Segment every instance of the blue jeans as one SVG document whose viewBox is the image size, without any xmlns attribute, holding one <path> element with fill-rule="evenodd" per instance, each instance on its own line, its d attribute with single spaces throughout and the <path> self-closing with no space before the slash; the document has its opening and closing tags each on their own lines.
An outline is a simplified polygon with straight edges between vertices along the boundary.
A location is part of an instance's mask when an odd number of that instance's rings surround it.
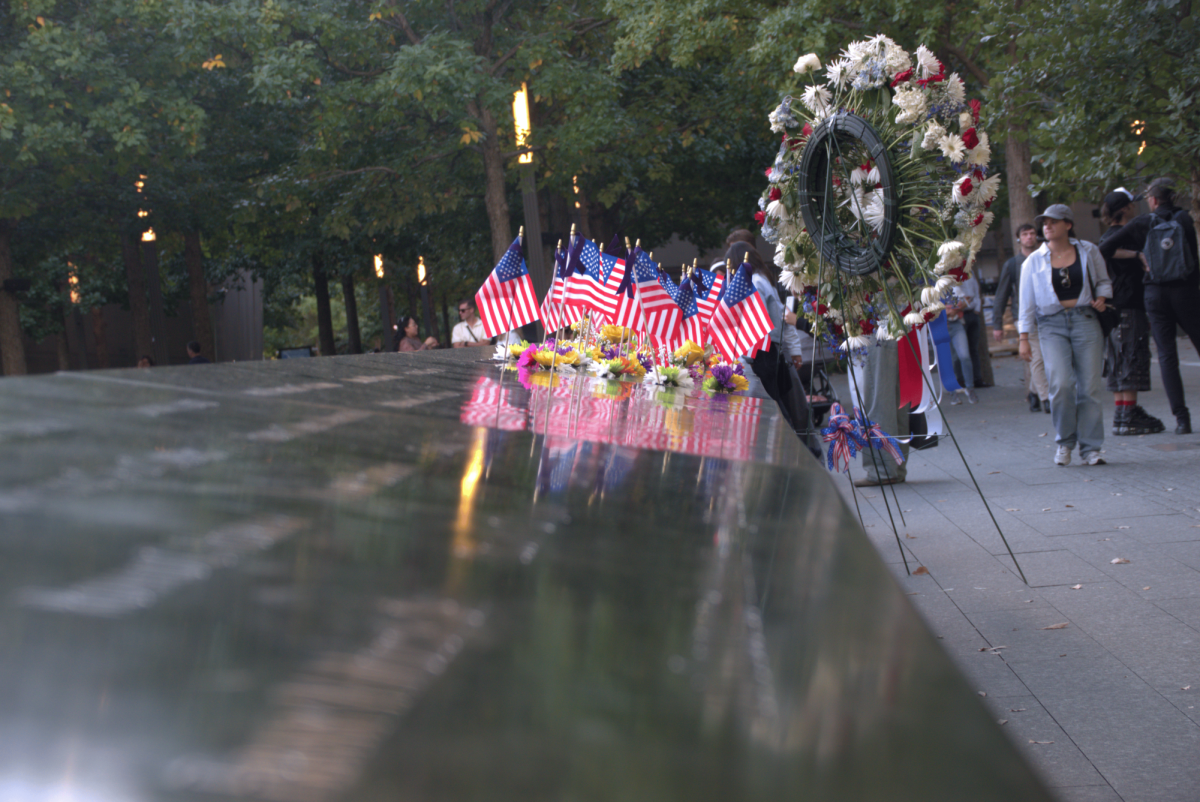
<svg viewBox="0 0 1200 802">
<path fill-rule="evenodd" d="M 1054 315 L 1037 317 L 1038 334 L 1045 366 L 1057 443 L 1071 449 L 1078 443 L 1082 456 L 1101 450 L 1104 439 L 1103 405 L 1101 400 L 1104 338 L 1095 312 L 1089 305 L 1062 310 Z"/>
<path fill-rule="evenodd" d="M 962 375 L 964 389 L 970 389 L 975 386 L 974 375 L 974 369 L 968 335 L 962 318 L 954 320 L 948 320 L 947 324 L 951 342 L 951 346 L 958 360 Z"/>
</svg>

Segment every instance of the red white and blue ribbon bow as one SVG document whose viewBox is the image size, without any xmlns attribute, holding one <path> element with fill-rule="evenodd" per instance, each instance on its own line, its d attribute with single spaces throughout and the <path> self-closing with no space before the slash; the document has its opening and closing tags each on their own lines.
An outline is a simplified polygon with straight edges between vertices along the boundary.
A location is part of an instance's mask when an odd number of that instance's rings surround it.
<svg viewBox="0 0 1200 802">
<path fill-rule="evenodd" d="M 894 437 L 884 432 L 878 424 L 870 421 L 861 411 L 857 411 L 857 423 L 859 431 L 866 439 L 869 446 L 886 451 L 895 461 L 897 465 L 901 464 L 904 460 L 900 447 L 899 441 Z"/>
<path fill-rule="evenodd" d="M 829 417 L 829 426 L 822 430 L 823 440 L 830 444 L 827 457 L 827 469 L 845 472 L 849 470 L 851 460 L 855 457 L 858 451 L 867 447 L 867 442 L 863 439 L 858 422 L 846 414 L 839 403 L 833 403 Z"/>
</svg>

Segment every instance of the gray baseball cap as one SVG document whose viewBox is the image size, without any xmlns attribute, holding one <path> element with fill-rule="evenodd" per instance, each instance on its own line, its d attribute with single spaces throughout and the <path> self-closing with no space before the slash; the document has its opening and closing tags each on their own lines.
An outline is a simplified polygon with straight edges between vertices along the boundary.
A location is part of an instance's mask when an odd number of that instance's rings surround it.
<svg viewBox="0 0 1200 802">
<path fill-rule="evenodd" d="M 1053 204 L 1047 207 L 1043 213 L 1035 217 L 1035 226 L 1040 230 L 1042 228 L 1045 218 L 1050 218 L 1060 220 L 1065 220 L 1074 223 L 1073 213 L 1070 207 L 1064 204 Z"/>
</svg>

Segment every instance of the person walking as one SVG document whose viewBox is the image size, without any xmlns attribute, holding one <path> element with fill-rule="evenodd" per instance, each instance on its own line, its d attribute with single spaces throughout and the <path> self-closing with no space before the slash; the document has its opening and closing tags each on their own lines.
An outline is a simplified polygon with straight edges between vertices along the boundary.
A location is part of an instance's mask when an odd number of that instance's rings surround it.
<svg viewBox="0 0 1200 802">
<path fill-rule="evenodd" d="M 974 390 L 976 383 L 976 371 L 969 342 L 969 338 L 964 318 L 970 309 L 972 298 L 964 289 L 969 289 L 965 283 L 954 289 L 955 304 L 946 306 L 947 325 L 951 346 L 958 361 L 962 380 L 962 389 L 953 393 L 948 401 L 952 405 L 961 404 L 964 397 L 971 404 L 977 403 L 978 398 Z"/>
<path fill-rule="evenodd" d="M 1117 250 L 1140 251 L 1145 260 L 1144 285 L 1144 306 L 1156 347 L 1163 385 L 1176 421 L 1175 434 L 1192 434 L 1190 412 L 1186 404 L 1179 366 L 1176 329 L 1181 327 L 1196 349 L 1200 353 L 1200 272 L 1197 268 L 1197 236 L 1191 215 L 1175 205 L 1175 193 L 1169 179 L 1158 178 L 1147 187 L 1146 198 L 1151 213 L 1135 218 L 1104 240 L 1100 250 L 1106 259 L 1115 254 Z"/>
<path fill-rule="evenodd" d="M 1108 390 L 1113 392 L 1115 406 L 1112 429 L 1113 436 L 1161 433 L 1165 428 L 1162 421 L 1149 415 L 1137 403 L 1137 393 L 1151 390 L 1150 369 L 1150 326 L 1144 307 L 1144 268 L 1136 251 L 1118 248 L 1111 258 L 1106 258 L 1113 284 L 1112 304 L 1120 313 L 1120 322 L 1110 333 L 1105 344 L 1105 372 Z M 1102 221 L 1109 226 L 1100 237 L 1101 253 L 1106 240 L 1117 234 L 1123 226 L 1137 217 L 1137 201 L 1142 199 L 1123 188 L 1118 188 L 1104 197 L 1100 212 Z"/>
<path fill-rule="evenodd" d="M 1073 448 L 1078 444 L 1082 461 L 1088 465 L 1106 464 L 1101 454 L 1104 437 L 1103 405 L 1100 399 L 1104 340 L 1097 313 L 1103 311 L 1113 292 L 1105 263 L 1097 246 L 1074 237 L 1073 211 L 1064 204 L 1053 204 L 1034 220 L 1041 229 L 1046 242 L 1027 258 L 1023 266 L 1020 286 L 1019 359 L 1031 360 L 1030 332 L 1035 322 L 1046 369 L 1057 447 L 1054 463 L 1061 466 L 1069 465 Z"/>
<path fill-rule="evenodd" d="M 1022 223 L 1017 230 L 1018 252 L 1008 259 L 1002 267 L 993 304 L 993 339 L 999 343 L 1003 338 L 1004 314 L 1010 298 L 1012 302 L 1012 317 L 1015 323 L 1019 316 L 1019 289 L 1022 264 L 1039 246 L 1037 229 L 1031 223 Z M 1041 350 L 1037 335 L 1035 322 L 1030 333 L 1031 360 L 1025 365 L 1025 379 L 1030 412 L 1043 411 L 1050 414 L 1047 383 Z"/>
</svg>

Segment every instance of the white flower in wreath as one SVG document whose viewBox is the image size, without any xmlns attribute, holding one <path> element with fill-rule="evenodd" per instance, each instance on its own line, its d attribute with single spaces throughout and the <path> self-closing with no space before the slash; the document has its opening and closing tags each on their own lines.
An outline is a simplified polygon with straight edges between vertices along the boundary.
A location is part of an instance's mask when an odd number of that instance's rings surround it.
<svg viewBox="0 0 1200 802">
<path fill-rule="evenodd" d="M 786 218 L 787 211 L 781 200 L 775 200 L 768 203 L 765 211 L 767 216 L 774 218 L 777 220 L 782 220 Z"/>
<path fill-rule="evenodd" d="M 955 202 L 960 205 L 967 205 L 972 197 L 978 197 L 978 191 L 973 174 L 967 174 L 955 181 L 952 191 L 952 196 Z M 968 191 L 965 195 L 963 191 L 964 185 L 969 187 Z"/>
<path fill-rule="evenodd" d="M 826 70 L 827 83 L 836 89 L 842 89 L 847 85 L 850 79 L 849 72 L 849 63 L 847 59 L 841 58 L 827 65 Z"/>
<path fill-rule="evenodd" d="M 990 161 L 990 145 L 987 133 L 982 131 L 976 131 L 980 142 L 977 146 L 970 151 L 967 158 L 968 163 L 977 166 L 986 166 Z"/>
<path fill-rule="evenodd" d="M 934 291 L 937 292 L 939 297 L 943 297 L 948 292 L 960 284 L 956 279 L 950 276 L 940 276 L 935 284 Z"/>
<path fill-rule="evenodd" d="M 851 183 L 857 186 L 865 184 L 871 187 L 880 182 L 880 175 L 877 166 L 871 165 L 870 170 L 864 170 L 861 165 L 856 167 L 851 173 L 850 178 Z"/>
<path fill-rule="evenodd" d="M 975 224 L 972 230 L 972 236 L 977 232 L 980 232 L 980 236 L 989 229 L 994 219 L 994 213 L 985 210 L 982 214 L 982 218 L 979 223 Z"/>
<path fill-rule="evenodd" d="M 912 310 L 904 316 L 903 321 L 906 325 L 912 327 L 920 325 L 925 322 L 923 311 Z"/>
<path fill-rule="evenodd" d="M 1001 181 L 1001 177 L 997 174 L 984 179 L 981 183 L 978 192 L 978 199 L 985 203 L 993 200 L 997 197 L 998 191 Z"/>
<path fill-rule="evenodd" d="M 839 350 L 846 352 L 852 351 L 868 347 L 871 343 L 871 336 L 860 334 L 849 337 L 846 341 L 839 346 Z"/>
<path fill-rule="evenodd" d="M 902 86 L 897 89 L 892 102 L 902 110 L 896 117 L 896 124 L 910 124 L 918 122 L 926 116 L 927 110 L 926 92 L 918 87 L 908 86 Z"/>
<path fill-rule="evenodd" d="M 830 104 L 832 96 L 829 90 L 820 86 L 813 85 L 806 88 L 802 98 L 802 101 L 809 110 L 813 113 L 815 118 L 819 119 L 828 115 L 831 111 Z"/>
<path fill-rule="evenodd" d="M 939 147 L 941 140 L 945 137 L 946 133 L 944 129 L 935 121 L 931 121 L 927 129 L 922 142 L 923 149 L 928 150 L 932 150 Z"/>
<path fill-rule="evenodd" d="M 948 133 L 941 138 L 938 145 L 944 157 L 955 163 L 962 162 L 966 154 L 966 150 L 965 145 L 961 137 L 955 134 Z"/>
<path fill-rule="evenodd" d="M 911 58 L 909 53 L 894 43 L 891 43 L 887 48 L 885 57 L 888 71 L 893 76 L 906 71 L 911 68 L 912 64 Z"/>
<path fill-rule="evenodd" d="M 816 71 L 821 69 L 821 64 L 817 55 L 813 53 L 809 53 L 800 57 L 794 65 L 794 72 L 798 74 L 804 74 L 811 71 Z"/>
<path fill-rule="evenodd" d="M 947 270 L 958 265 L 963 259 L 962 253 L 967 247 L 964 243 L 956 240 L 951 240 L 941 244 L 938 249 L 939 260 L 937 266 L 938 271 Z"/>
<path fill-rule="evenodd" d="M 958 119 L 960 130 L 965 131 L 974 126 L 974 118 L 970 111 L 965 111 L 960 113 Z"/>
<path fill-rule="evenodd" d="M 927 79 L 941 72 L 941 63 L 926 46 L 921 45 L 916 49 L 917 69 L 917 73 L 921 79 Z"/>
<path fill-rule="evenodd" d="M 778 283 L 786 289 L 789 293 L 796 294 L 796 289 L 798 285 L 798 281 L 797 274 L 786 268 L 781 270 L 778 279 Z"/>
<path fill-rule="evenodd" d="M 957 73 L 951 73 L 945 82 L 945 90 L 947 98 L 956 104 L 961 104 L 965 102 L 965 86 L 962 80 Z"/>
<path fill-rule="evenodd" d="M 886 220 L 886 208 L 882 189 L 875 189 L 866 193 L 866 201 L 863 208 L 863 217 L 870 227 L 877 233 L 883 230 Z"/>
</svg>

